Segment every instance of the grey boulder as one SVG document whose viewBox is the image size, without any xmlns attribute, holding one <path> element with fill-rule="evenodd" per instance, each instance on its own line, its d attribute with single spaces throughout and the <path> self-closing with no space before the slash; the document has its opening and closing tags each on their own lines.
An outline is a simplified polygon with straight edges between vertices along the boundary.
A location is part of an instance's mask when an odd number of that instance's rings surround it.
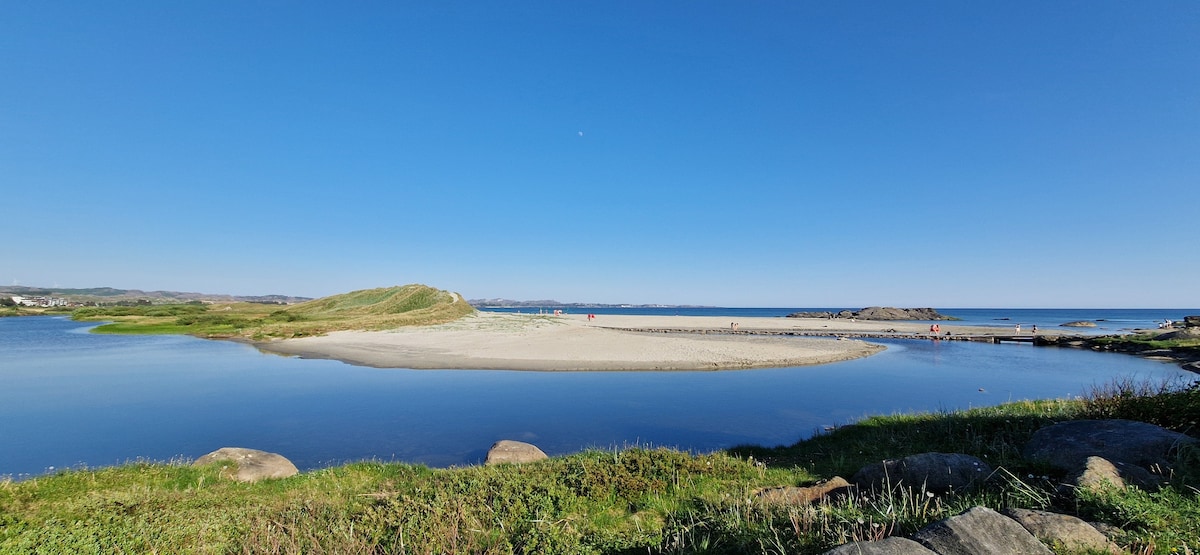
<svg viewBox="0 0 1200 555">
<path fill-rule="evenodd" d="M 1120 553 L 1120 548 L 1108 540 L 1106 536 L 1090 524 L 1073 516 L 1037 510 L 1011 508 L 1005 510 L 1004 514 L 1016 521 L 1037 538 L 1045 542 L 1060 544 L 1072 552 L 1080 551 Z"/>
<path fill-rule="evenodd" d="M 229 447 L 225 447 L 202 456 L 194 461 L 193 466 L 204 466 L 218 462 L 227 461 L 235 463 L 234 474 L 225 476 L 240 482 L 255 482 L 262 479 L 283 478 L 293 476 L 299 473 L 297 467 L 286 458 L 278 454 L 253 449 Z"/>
<path fill-rule="evenodd" d="M 912 536 L 915 541 L 942 555 L 988 555 L 1002 553 L 1012 555 L 1051 555 L 1051 551 L 1020 524 L 1014 520 L 985 507 L 975 507 L 961 514 L 929 525 Z"/>
<path fill-rule="evenodd" d="M 936 553 L 914 541 L 899 537 L 890 537 L 876 541 L 863 541 L 844 544 L 826 552 L 824 555 L 936 555 Z"/>
<path fill-rule="evenodd" d="M 891 459 L 863 467 L 853 476 L 852 481 L 861 488 L 878 491 L 900 487 L 920 489 L 938 494 L 966 490 L 982 482 L 992 473 L 993 469 L 985 462 L 975 457 L 963 454 L 923 453 L 899 459 Z"/>
<path fill-rule="evenodd" d="M 1195 443 L 1196 439 L 1151 424 L 1133 421 L 1113 419 L 1109 420 L 1077 420 L 1050 425 L 1036 431 L 1023 449 L 1022 455 L 1026 460 L 1043 463 L 1068 471 L 1084 466 L 1088 457 L 1098 456 L 1114 463 L 1120 462 L 1132 464 L 1143 468 L 1164 467 L 1173 451 L 1181 445 Z"/>
<path fill-rule="evenodd" d="M 527 463 L 549 458 L 544 452 L 532 444 L 510 440 L 501 440 L 492 445 L 486 456 L 485 465 L 492 465 L 508 463 L 513 464 Z"/>
<path fill-rule="evenodd" d="M 1067 485 L 1094 491 L 1110 488 L 1123 489 L 1128 485 L 1133 485 L 1148 491 L 1157 491 L 1167 480 L 1163 477 L 1155 475 L 1147 470 L 1131 464 L 1120 462 L 1114 463 L 1098 456 L 1089 456 L 1085 461 L 1084 465 L 1069 474 L 1066 480 Z"/>
</svg>

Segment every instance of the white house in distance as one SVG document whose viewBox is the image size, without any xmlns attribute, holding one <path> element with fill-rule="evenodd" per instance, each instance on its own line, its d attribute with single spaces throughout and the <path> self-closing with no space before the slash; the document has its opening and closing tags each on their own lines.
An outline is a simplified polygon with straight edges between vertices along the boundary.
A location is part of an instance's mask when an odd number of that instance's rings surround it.
<svg viewBox="0 0 1200 555">
<path fill-rule="evenodd" d="M 45 307 L 66 306 L 68 303 L 67 299 L 51 297 L 34 297 L 12 296 L 11 298 L 17 305 L 33 307 Z"/>
</svg>

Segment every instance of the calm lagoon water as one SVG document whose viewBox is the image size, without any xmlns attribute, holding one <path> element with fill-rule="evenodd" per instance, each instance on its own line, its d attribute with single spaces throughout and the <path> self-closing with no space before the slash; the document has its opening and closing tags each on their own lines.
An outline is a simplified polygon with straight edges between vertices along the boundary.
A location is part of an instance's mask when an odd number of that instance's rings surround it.
<svg viewBox="0 0 1200 555">
<path fill-rule="evenodd" d="M 826 425 L 842 425 L 870 414 L 966 408 L 1023 399 L 1072 396 L 1115 379 L 1193 379 L 1176 366 L 1122 355 L 1063 349 L 958 342 L 884 341 L 889 350 L 865 359 L 820 366 L 712 372 L 519 372 L 509 371 L 372 369 L 323 360 L 304 360 L 264 354 L 247 345 L 177 336 L 111 336 L 86 333 L 90 325 L 52 317 L 0 318 L 0 476 L 28 477 L 59 468 L 114 465 L 133 460 L 191 459 L 223 446 L 249 447 L 281 453 L 303 470 L 363 459 L 393 460 L 439 466 L 477 464 L 496 439 L 531 441 L 551 455 L 632 445 L 666 446 L 705 452 L 745 443 L 765 445 L 792 444 Z"/>
</svg>

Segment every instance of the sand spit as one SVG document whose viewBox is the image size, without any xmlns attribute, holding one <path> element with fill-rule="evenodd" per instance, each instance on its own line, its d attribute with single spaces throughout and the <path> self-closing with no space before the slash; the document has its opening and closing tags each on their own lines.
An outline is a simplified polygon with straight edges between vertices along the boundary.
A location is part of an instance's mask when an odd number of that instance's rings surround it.
<svg viewBox="0 0 1200 555">
<path fill-rule="evenodd" d="M 293 339 L 255 344 L 264 351 L 307 358 L 333 359 L 357 365 L 385 368 L 441 369 L 487 369 L 565 371 L 706 370 L 781 367 L 829 363 L 868 356 L 884 348 L 858 340 L 725 334 L 734 322 L 724 317 L 598 315 L 592 322 L 584 315 L 555 316 L 481 312 L 448 324 L 373 332 L 335 332 L 325 336 Z M 739 331 L 771 330 L 822 331 L 920 331 L 922 325 L 891 322 L 837 322 L 783 318 L 744 318 L 737 321 Z M 657 333 L 626 330 L 694 330 L 698 333 Z"/>
</svg>

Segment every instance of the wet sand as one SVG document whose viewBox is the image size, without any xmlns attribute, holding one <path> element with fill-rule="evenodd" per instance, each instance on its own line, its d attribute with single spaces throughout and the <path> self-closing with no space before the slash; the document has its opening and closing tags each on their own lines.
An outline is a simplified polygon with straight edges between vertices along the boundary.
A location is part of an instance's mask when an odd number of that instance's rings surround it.
<svg viewBox="0 0 1200 555">
<path fill-rule="evenodd" d="M 306 358 L 334 359 L 357 365 L 385 368 L 439 369 L 488 369 L 561 371 L 713 370 L 796 366 L 828 363 L 868 356 L 884 348 L 859 340 L 728 333 L 734 322 L 727 317 L 598 315 L 592 322 L 583 315 L 558 316 L 479 312 L 450 324 L 372 332 L 335 332 L 325 336 L 256 343 L 261 350 Z M 777 318 L 744 318 L 736 320 L 738 332 L 799 331 L 827 333 L 885 332 L 913 333 L 928 332 L 928 325 L 918 323 Z M 964 333 L 982 330 L 942 324 L 942 332 Z M 657 333 L 666 330 L 685 333 Z"/>
</svg>

